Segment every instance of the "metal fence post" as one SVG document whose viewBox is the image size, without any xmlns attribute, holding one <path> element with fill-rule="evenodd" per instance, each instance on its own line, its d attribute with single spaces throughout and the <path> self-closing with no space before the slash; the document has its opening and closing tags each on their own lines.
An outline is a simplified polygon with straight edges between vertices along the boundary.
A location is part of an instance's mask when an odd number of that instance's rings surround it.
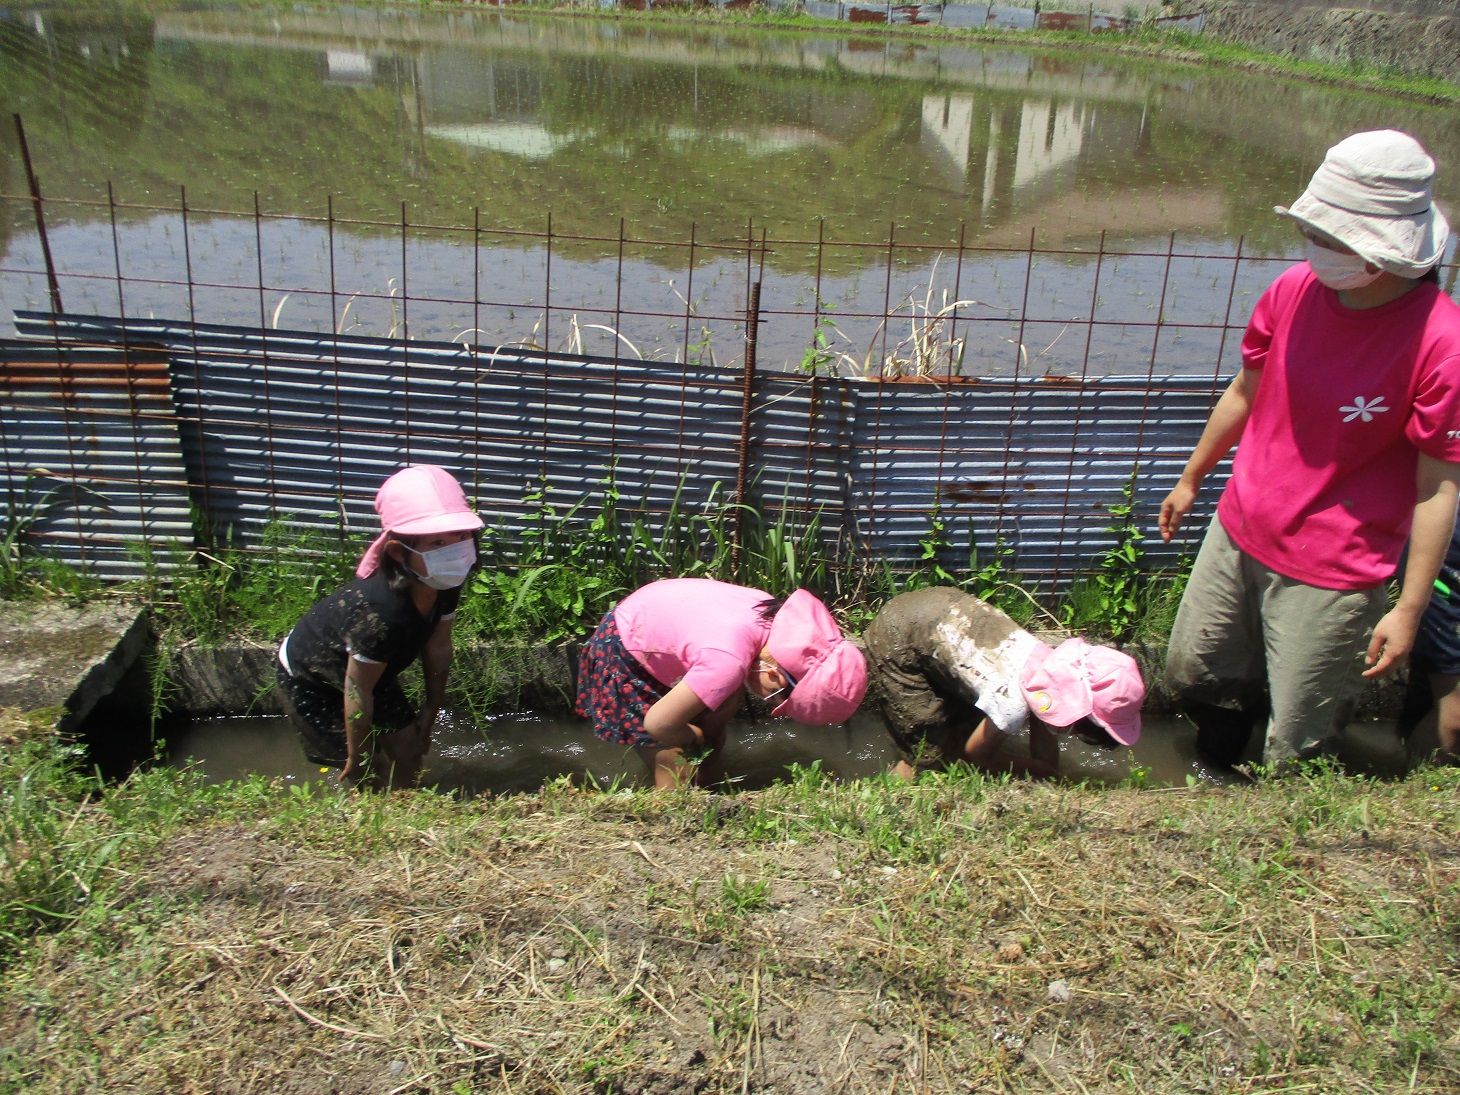
<svg viewBox="0 0 1460 1095">
<path fill-rule="evenodd" d="M 37 178 L 34 171 L 21 115 L 17 112 L 13 116 L 33 207 L 33 211 L 46 271 L 52 312 L 58 314 L 64 311 L 57 277 L 48 238 L 43 209 L 43 202 Z"/>
<path fill-rule="evenodd" d="M 757 347 L 760 306 L 761 280 L 751 284 L 746 313 L 746 346 L 742 374 L 742 398 L 739 441 L 738 445 L 735 495 L 736 507 L 732 544 L 732 570 L 738 575 L 740 569 L 743 523 L 746 511 L 746 494 L 748 486 L 750 451 L 750 423 L 753 401 L 753 393 L 757 362 Z"/>
</svg>

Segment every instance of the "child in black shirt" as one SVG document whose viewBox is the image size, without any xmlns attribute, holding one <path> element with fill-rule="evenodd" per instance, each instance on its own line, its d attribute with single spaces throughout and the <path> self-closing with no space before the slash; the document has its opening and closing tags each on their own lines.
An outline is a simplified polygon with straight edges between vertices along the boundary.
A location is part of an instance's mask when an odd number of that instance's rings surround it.
<svg viewBox="0 0 1460 1095">
<path fill-rule="evenodd" d="M 375 504 L 383 530 L 361 559 L 355 579 L 313 605 L 284 640 L 279 649 L 278 679 L 310 761 L 341 769 L 340 780 L 380 788 L 413 785 L 418 778 L 444 698 L 452 651 L 451 629 L 463 582 L 476 559 L 475 534 L 484 524 L 470 509 L 459 485 L 447 471 L 434 465 L 412 465 L 390 476 L 377 492 Z M 396 677 L 419 656 L 425 682 L 425 703 L 419 714 L 413 711 Z"/>
</svg>

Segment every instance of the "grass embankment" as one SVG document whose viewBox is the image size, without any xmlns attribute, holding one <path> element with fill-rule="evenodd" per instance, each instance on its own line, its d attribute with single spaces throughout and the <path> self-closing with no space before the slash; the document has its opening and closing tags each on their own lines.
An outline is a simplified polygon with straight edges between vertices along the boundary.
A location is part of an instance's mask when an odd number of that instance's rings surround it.
<svg viewBox="0 0 1460 1095">
<path fill-rule="evenodd" d="M 857 23 L 768 8 L 730 9 L 674 4 L 643 10 L 622 7 L 607 9 L 579 0 L 545 0 L 513 8 L 514 14 L 526 10 L 541 14 L 574 14 L 636 22 L 700 22 L 754 26 L 766 30 L 807 31 L 863 37 L 883 36 L 901 39 L 957 41 L 975 45 L 1013 46 L 1028 50 L 1082 50 L 1113 53 L 1171 63 L 1215 65 L 1281 78 L 1291 78 L 1435 103 L 1460 102 L 1460 84 L 1361 61 L 1338 64 L 1270 53 L 1205 34 L 1163 29 L 1153 21 L 1157 11 L 1152 5 L 1110 2 L 1092 9 L 1101 14 L 1124 15 L 1134 11 L 1146 19 L 1127 32 L 949 27 L 927 23 Z M 1044 10 L 1086 13 L 1090 6 L 1079 0 L 1045 0 Z M 420 0 L 421 8 L 459 7 L 459 0 Z M 1035 7 L 1033 0 L 1023 3 L 1011 0 L 1011 7 Z"/>
<path fill-rule="evenodd" d="M 1386 784 L 1316 769 L 1293 779 L 1228 789 L 1106 789 L 1003 781 L 965 773 L 904 785 L 879 780 L 829 785 L 813 771 L 766 791 L 738 796 L 595 792 L 554 784 L 535 794 L 459 802 L 428 791 L 372 797 L 251 782 L 209 787 L 187 774 L 152 771 L 105 789 L 68 774 L 53 745 L 25 741 L 13 718 L 0 763 L 0 923 L 6 967 L 0 1006 L 0 1090 L 34 1092 L 784 1091 L 1452 1092 L 1460 1088 L 1460 852 L 1455 842 L 1460 770 L 1426 771 Z"/>
<path fill-rule="evenodd" d="M 512 17 L 535 15 L 576 15 L 643 23 L 684 22 L 753 26 L 762 29 L 918 39 L 953 39 L 973 44 L 1010 45 L 1028 49 L 1082 49 L 1145 57 L 1165 62 L 1217 65 L 1279 77 L 1291 77 L 1329 85 L 1361 89 L 1435 103 L 1460 102 L 1460 84 L 1362 62 L 1336 64 L 1273 54 L 1219 39 L 1213 35 L 1161 29 L 1154 21 L 1160 7 L 1150 2 L 1129 3 L 1113 0 L 1092 9 L 1102 14 L 1132 16 L 1145 20 L 1126 33 L 993 28 L 951 28 L 930 24 L 856 24 L 761 6 L 728 9 L 673 2 L 644 10 L 625 7 L 604 8 L 589 0 L 533 0 L 511 6 Z M 412 4 L 426 10 L 448 10 L 474 6 L 467 0 L 363 0 L 350 7 L 400 7 Z M 99 0 L 95 6 L 129 8 L 144 13 L 192 7 L 188 0 Z M 1087 13 L 1091 6 L 1082 0 L 1044 0 L 1043 10 Z M 240 0 L 239 7 L 256 9 L 293 8 L 292 0 Z M 74 0 L 35 0 L 32 6 L 75 8 Z M 1036 7 L 1034 0 L 1007 0 L 1010 7 Z M 983 0 L 951 0 L 977 7 Z M 328 0 L 319 0 L 319 6 L 331 6 Z"/>
</svg>

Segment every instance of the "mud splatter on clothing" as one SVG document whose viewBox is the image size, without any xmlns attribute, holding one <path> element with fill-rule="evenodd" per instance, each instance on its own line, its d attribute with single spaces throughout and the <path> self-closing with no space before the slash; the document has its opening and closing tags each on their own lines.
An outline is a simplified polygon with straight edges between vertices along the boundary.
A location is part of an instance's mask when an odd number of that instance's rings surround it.
<svg viewBox="0 0 1460 1095">
<path fill-rule="evenodd" d="M 286 638 L 284 661 L 292 675 L 343 691 L 347 656 L 352 655 L 371 662 L 385 663 L 381 681 L 393 679 L 418 658 L 439 622 L 454 615 L 460 598 L 460 588 L 438 592 L 432 609 L 424 615 L 418 611 L 408 590 L 396 591 L 389 587 L 383 567 L 364 578 L 354 579 L 310 608 Z"/>
<path fill-rule="evenodd" d="M 278 681 L 308 758 L 314 763 L 343 767 L 347 753 L 343 694 L 347 661 L 351 656 L 386 665 L 373 691 L 374 729 L 377 733 L 399 730 L 413 721 L 417 715 L 395 678 L 418 658 L 439 623 L 455 614 L 461 590 L 439 591 L 431 611 L 422 615 L 408 590 L 391 590 L 383 567 L 367 577 L 354 579 L 310 608 L 284 640 L 279 651 Z"/>
<path fill-rule="evenodd" d="M 998 732 L 1009 734 L 1022 729 L 1030 713 L 1019 686 L 1020 672 L 1038 640 L 1005 614 L 973 596 L 952 588 L 938 587 L 898 595 L 884 606 L 863 637 L 870 671 L 869 699 L 880 709 L 892 737 L 910 760 L 934 752 L 957 756 L 964 740 L 984 716 Z"/>
<path fill-rule="evenodd" d="M 348 753 L 348 743 L 344 726 L 343 693 L 338 689 L 299 677 L 291 676 L 281 663 L 276 666 L 277 680 L 286 701 L 286 709 L 300 735 L 306 757 L 312 763 L 338 768 L 345 766 Z M 399 731 L 414 721 L 417 713 L 395 679 L 377 685 L 373 692 L 373 733 L 377 735 Z"/>
</svg>

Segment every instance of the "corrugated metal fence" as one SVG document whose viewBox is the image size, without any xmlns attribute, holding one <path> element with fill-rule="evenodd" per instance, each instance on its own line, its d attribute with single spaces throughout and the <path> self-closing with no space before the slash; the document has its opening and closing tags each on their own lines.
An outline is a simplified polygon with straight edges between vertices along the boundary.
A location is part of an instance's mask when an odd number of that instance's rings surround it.
<svg viewBox="0 0 1460 1095">
<path fill-rule="evenodd" d="M 407 462 L 434 462 L 457 472 L 490 525 L 510 535 L 543 502 L 593 505 L 610 475 L 624 503 L 651 516 L 726 498 L 744 484 L 744 499 L 773 517 L 788 509 L 795 524 L 818 520 L 823 537 L 858 556 L 905 566 L 920 556 L 935 512 L 944 525 L 947 567 L 956 568 L 1002 544 L 1018 573 L 1059 588 L 1114 542 L 1109 509 L 1131 486 L 1136 519 L 1148 527 L 1199 433 L 1215 394 L 1211 377 L 855 379 L 755 373 L 751 355 L 744 370 L 507 349 L 145 319 L 17 313 L 18 339 L 0 341 L 4 406 L 0 487 L 11 517 L 31 514 L 31 542 L 46 552 L 115 580 L 138 573 L 141 542 L 164 560 L 172 548 L 222 542 L 254 547 L 272 521 L 365 534 L 376 524 L 371 505 L 379 481 Z M 1146 545 L 1152 565 L 1173 563 L 1188 542 Z"/>
</svg>

